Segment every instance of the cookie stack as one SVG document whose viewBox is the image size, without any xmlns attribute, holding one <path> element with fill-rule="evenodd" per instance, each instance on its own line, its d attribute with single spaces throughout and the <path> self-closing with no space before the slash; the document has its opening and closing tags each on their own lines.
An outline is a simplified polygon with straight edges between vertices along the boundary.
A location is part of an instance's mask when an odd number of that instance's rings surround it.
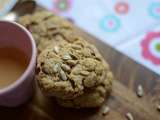
<svg viewBox="0 0 160 120">
<path fill-rule="evenodd" d="M 112 85 L 113 76 L 111 70 L 110 72 L 109 66 L 104 60 L 98 51 L 95 46 L 89 43 L 82 37 L 77 34 L 74 30 L 72 25 L 67 21 L 60 17 L 58 17 L 47 11 L 39 11 L 32 14 L 23 16 L 19 19 L 19 23 L 25 26 L 32 34 L 36 42 L 39 53 L 37 61 L 37 65 L 36 76 L 38 84 L 42 92 L 46 96 L 51 97 L 55 97 L 58 103 L 63 106 L 66 107 L 82 108 L 85 107 L 99 107 L 105 100 L 106 96 L 110 93 Z"/>
</svg>

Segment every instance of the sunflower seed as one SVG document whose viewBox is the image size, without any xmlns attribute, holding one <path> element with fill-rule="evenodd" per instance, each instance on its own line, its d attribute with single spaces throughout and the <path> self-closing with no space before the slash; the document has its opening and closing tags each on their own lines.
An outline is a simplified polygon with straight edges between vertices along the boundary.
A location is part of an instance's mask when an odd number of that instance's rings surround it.
<svg viewBox="0 0 160 120">
<path fill-rule="evenodd" d="M 159 111 L 160 113 L 160 104 L 157 104 L 157 111 Z"/>
<path fill-rule="evenodd" d="M 46 67 L 42 67 L 42 71 L 46 74 L 49 74 L 50 73 L 48 69 Z"/>
<path fill-rule="evenodd" d="M 132 114 L 128 112 L 127 114 L 126 112 L 126 116 L 127 120 L 134 120 L 133 115 Z"/>
<path fill-rule="evenodd" d="M 80 45 L 72 45 L 71 47 L 74 49 L 79 50 L 82 48 Z"/>
<path fill-rule="evenodd" d="M 137 90 L 137 96 L 139 97 L 143 97 L 143 96 L 144 92 L 143 94 L 143 89 L 142 85 L 138 85 Z"/>
<path fill-rule="evenodd" d="M 109 114 L 110 110 L 111 109 L 107 106 L 105 107 L 104 108 L 102 112 L 102 115 L 106 115 Z"/>
<path fill-rule="evenodd" d="M 63 57 L 64 60 L 71 60 L 73 58 L 68 54 L 64 54 Z"/>
<path fill-rule="evenodd" d="M 81 71 L 80 74 L 85 76 L 89 75 L 89 72 L 87 71 Z"/>
<path fill-rule="evenodd" d="M 70 66 L 66 65 L 67 64 L 62 64 L 61 66 L 64 71 L 70 71 L 71 70 Z"/>
<path fill-rule="evenodd" d="M 60 76 L 60 78 L 63 80 L 67 80 L 67 77 L 64 71 L 62 70 L 60 70 L 60 74 L 59 72 Z"/>
<path fill-rule="evenodd" d="M 57 55 L 59 52 L 59 47 L 57 46 L 54 47 L 54 51 Z"/>
<path fill-rule="evenodd" d="M 72 66 L 76 65 L 77 63 L 77 61 L 73 60 L 68 60 L 67 63 Z"/>
<path fill-rule="evenodd" d="M 60 71 L 60 66 L 58 62 L 57 64 L 55 64 L 53 68 L 53 72 L 56 73 L 59 71 Z"/>
</svg>

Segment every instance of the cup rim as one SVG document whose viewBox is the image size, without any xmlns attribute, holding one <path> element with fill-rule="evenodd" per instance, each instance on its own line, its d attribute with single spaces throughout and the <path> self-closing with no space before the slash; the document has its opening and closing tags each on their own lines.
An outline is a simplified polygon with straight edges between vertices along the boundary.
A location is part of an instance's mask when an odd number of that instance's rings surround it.
<svg viewBox="0 0 160 120">
<path fill-rule="evenodd" d="M 32 52 L 31 57 L 29 61 L 29 63 L 27 67 L 20 77 L 14 82 L 7 86 L 1 89 L 0 90 L 0 95 L 2 95 L 13 90 L 13 89 L 18 87 L 21 83 L 25 81 L 27 77 L 34 68 L 34 67 L 36 63 L 36 59 L 37 53 L 36 44 L 30 32 L 23 26 L 15 22 L 8 21 L 4 20 L 0 20 L 0 22 L 3 22 L 7 24 L 11 24 L 16 27 L 20 28 L 24 33 L 26 33 L 29 38 L 30 42 L 31 42 Z"/>
</svg>

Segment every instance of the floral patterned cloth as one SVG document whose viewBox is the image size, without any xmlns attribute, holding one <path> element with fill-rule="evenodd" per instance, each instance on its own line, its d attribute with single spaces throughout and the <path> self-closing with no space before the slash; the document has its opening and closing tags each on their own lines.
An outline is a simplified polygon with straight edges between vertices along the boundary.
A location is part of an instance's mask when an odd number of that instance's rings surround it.
<svg viewBox="0 0 160 120">
<path fill-rule="evenodd" d="M 65 17 L 79 26 L 88 32 L 94 35 L 106 43 L 123 53 L 127 55 L 138 62 L 157 73 L 160 74 L 160 0 L 84 0 L 86 1 L 80 0 L 37 0 L 38 3 L 44 7 L 57 14 Z"/>
</svg>

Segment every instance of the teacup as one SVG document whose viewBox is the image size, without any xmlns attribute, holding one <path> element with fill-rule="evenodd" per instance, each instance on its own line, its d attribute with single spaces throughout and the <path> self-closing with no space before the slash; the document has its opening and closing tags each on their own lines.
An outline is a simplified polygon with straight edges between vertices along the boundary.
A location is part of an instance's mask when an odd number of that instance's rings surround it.
<svg viewBox="0 0 160 120">
<path fill-rule="evenodd" d="M 1 69 L 0 74 L 5 77 L 1 77 L 0 85 L 2 84 L 3 80 L 12 79 L 12 74 L 15 78 L 15 74 L 19 74 L 19 77 L 13 82 L 1 88 L 0 89 L 0 104 L 1 106 L 14 107 L 20 105 L 24 103 L 32 96 L 34 88 L 34 78 L 36 62 L 36 47 L 35 42 L 32 36 L 28 31 L 27 29 L 17 23 L 13 22 L 5 21 L 0 21 L 0 54 L 1 52 L 0 61 L 5 70 Z M 9 54 L 14 57 L 16 56 L 20 56 L 26 60 L 22 62 L 26 65 L 21 74 L 18 71 L 19 68 L 15 65 L 9 65 L 10 63 L 11 62 L 7 63 L 6 62 L 10 61 L 10 58 L 9 61 L 8 58 Z M 19 64 L 19 58 L 17 57 L 18 59 L 15 60 L 16 64 Z M 2 55 L 4 55 L 7 59 L 7 60 L 1 60 L 3 59 Z M 21 55 L 17 55 L 20 53 L 16 52 L 15 53 L 16 50 L 20 51 L 21 51 Z M 4 67 L 2 62 L 5 62 L 7 64 L 5 68 L 5 65 Z M 12 69 L 15 69 L 15 71 L 11 71 L 12 70 L 8 67 L 12 67 Z M 17 67 L 17 72 L 15 68 L 14 67 Z M 6 73 L 9 76 L 5 76 Z M 10 52 L 5 52 L 8 51 Z M 5 54 L 2 53 L 4 52 Z M 12 64 L 13 60 L 11 63 Z M 2 73 L 4 72 L 5 74 Z M 5 80 L 4 83 L 6 82 Z"/>
</svg>

